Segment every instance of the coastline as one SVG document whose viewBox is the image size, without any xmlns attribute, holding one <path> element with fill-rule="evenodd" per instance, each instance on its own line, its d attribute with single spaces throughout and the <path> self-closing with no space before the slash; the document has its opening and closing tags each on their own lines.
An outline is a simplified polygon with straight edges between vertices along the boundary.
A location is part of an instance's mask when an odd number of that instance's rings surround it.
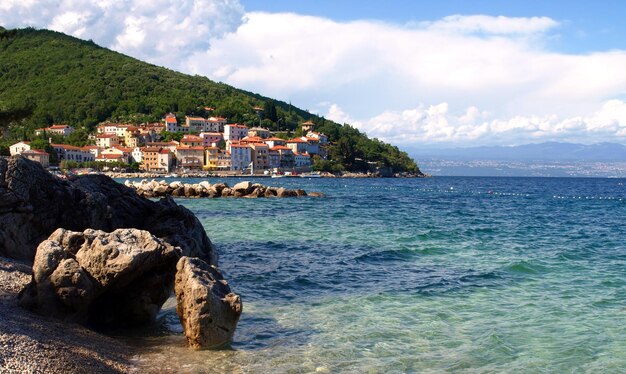
<svg viewBox="0 0 626 374">
<path fill-rule="evenodd" d="M 103 172 L 102 174 L 114 179 L 145 179 L 168 178 L 252 178 L 271 178 L 271 175 L 259 174 L 222 173 L 200 172 L 176 174 L 170 174 L 146 172 L 129 173 L 113 172 Z M 335 175 L 335 174 L 325 172 L 320 174 L 320 178 L 345 178 L 349 179 L 354 178 L 428 178 L 432 175 L 424 174 L 419 174 L 401 173 L 391 176 L 383 176 L 378 173 L 351 173 L 347 172 Z M 300 178 L 300 175 L 286 176 L 286 178 Z"/>
<path fill-rule="evenodd" d="M 136 349 L 120 340 L 103 335 L 76 324 L 65 322 L 57 319 L 44 317 L 21 308 L 18 304 L 17 296 L 19 292 L 31 279 L 31 270 L 29 265 L 8 258 L 0 257 L 0 329 L 0 371 L 10 373 L 20 373 L 24 372 L 37 373 L 123 373 L 136 371 L 131 361 Z"/>
</svg>

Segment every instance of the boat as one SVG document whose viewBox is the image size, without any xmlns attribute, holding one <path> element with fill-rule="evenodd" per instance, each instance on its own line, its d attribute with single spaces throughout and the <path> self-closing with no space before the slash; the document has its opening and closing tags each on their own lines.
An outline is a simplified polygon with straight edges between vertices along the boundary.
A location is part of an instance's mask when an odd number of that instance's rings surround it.
<svg viewBox="0 0 626 374">
<path fill-rule="evenodd" d="M 299 175 L 300 177 L 305 178 L 320 178 L 321 176 L 322 175 L 318 172 L 311 172 L 309 173 L 303 173 Z"/>
</svg>

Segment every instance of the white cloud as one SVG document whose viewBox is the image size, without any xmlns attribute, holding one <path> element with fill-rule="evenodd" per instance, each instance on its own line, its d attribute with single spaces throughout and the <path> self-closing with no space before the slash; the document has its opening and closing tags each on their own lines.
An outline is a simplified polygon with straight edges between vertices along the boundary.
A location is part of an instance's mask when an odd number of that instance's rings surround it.
<svg viewBox="0 0 626 374">
<path fill-rule="evenodd" d="M 544 140 L 555 140 L 588 143 L 604 141 L 618 141 L 626 136 L 626 102 L 614 99 L 606 102 L 590 115 L 564 118 L 555 115 L 537 116 L 526 116 L 520 115 L 507 118 L 493 118 L 489 112 L 481 111 L 475 107 L 470 107 L 458 114 L 451 113 L 448 103 L 442 103 L 426 107 L 422 105 L 415 108 L 401 111 L 386 111 L 368 120 L 356 120 L 348 116 L 336 103 L 328 107 L 327 118 L 343 123 L 347 121 L 371 136 L 409 148 L 419 145 L 432 145 L 436 143 L 443 145 L 461 144 L 470 145 L 517 145 Z"/>
<path fill-rule="evenodd" d="M 243 22 L 244 10 L 237 0 L 202 0 L 182 1 L 170 0 L 103 0 L 99 1 L 65 0 L 1 0 L 0 5 L 0 25 L 7 27 L 21 27 L 30 26 L 55 30 L 85 39 L 92 39 L 97 43 L 143 60 L 173 68 L 180 68 L 180 64 L 188 55 L 200 50 L 207 50 L 210 45 L 210 40 L 235 30 Z"/>
</svg>

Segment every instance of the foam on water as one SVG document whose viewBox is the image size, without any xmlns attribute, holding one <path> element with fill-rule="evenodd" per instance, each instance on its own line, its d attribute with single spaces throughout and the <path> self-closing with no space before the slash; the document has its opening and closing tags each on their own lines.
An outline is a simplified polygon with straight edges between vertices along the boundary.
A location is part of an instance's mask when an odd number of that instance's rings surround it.
<svg viewBox="0 0 626 374">
<path fill-rule="evenodd" d="M 192 352 L 185 347 L 170 303 L 164 311 L 164 322 L 177 333 L 140 341 L 146 351 L 137 357 L 137 364 L 185 372 L 375 372 L 568 372 L 620 372 L 626 365 L 626 277 L 626 224 L 626 190 L 618 179 L 462 178 L 447 178 L 419 180 L 345 180 L 265 179 L 260 182 L 326 193 L 325 199 L 216 199 L 178 200 L 198 215 L 220 253 L 220 266 L 235 291 L 243 297 L 244 311 L 231 350 L 216 352 Z"/>
</svg>

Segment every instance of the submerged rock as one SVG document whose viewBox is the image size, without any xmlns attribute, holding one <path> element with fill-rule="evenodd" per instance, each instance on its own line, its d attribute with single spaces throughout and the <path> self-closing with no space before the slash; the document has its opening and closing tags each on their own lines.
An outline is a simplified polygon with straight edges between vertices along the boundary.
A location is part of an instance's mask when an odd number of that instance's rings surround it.
<svg viewBox="0 0 626 374">
<path fill-rule="evenodd" d="M 178 262 L 176 268 L 175 290 L 177 301 L 176 310 L 184 330 L 189 346 L 195 349 L 210 349 L 219 348 L 231 342 L 238 321 L 242 311 L 242 304 L 239 296 L 231 292 L 230 288 L 216 267 L 212 266 L 197 258 L 182 257 Z"/>
<path fill-rule="evenodd" d="M 20 305 L 41 314 L 83 324 L 115 326 L 115 327 L 140 325 L 153 322 L 162 305 L 168 298 L 174 278 L 174 267 L 180 256 L 180 250 L 146 231 L 134 229 L 119 229 L 109 233 L 90 229 L 80 232 L 59 229 L 38 246 L 33 266 L 33 280 L 20 294 Z"/>
</svg>

